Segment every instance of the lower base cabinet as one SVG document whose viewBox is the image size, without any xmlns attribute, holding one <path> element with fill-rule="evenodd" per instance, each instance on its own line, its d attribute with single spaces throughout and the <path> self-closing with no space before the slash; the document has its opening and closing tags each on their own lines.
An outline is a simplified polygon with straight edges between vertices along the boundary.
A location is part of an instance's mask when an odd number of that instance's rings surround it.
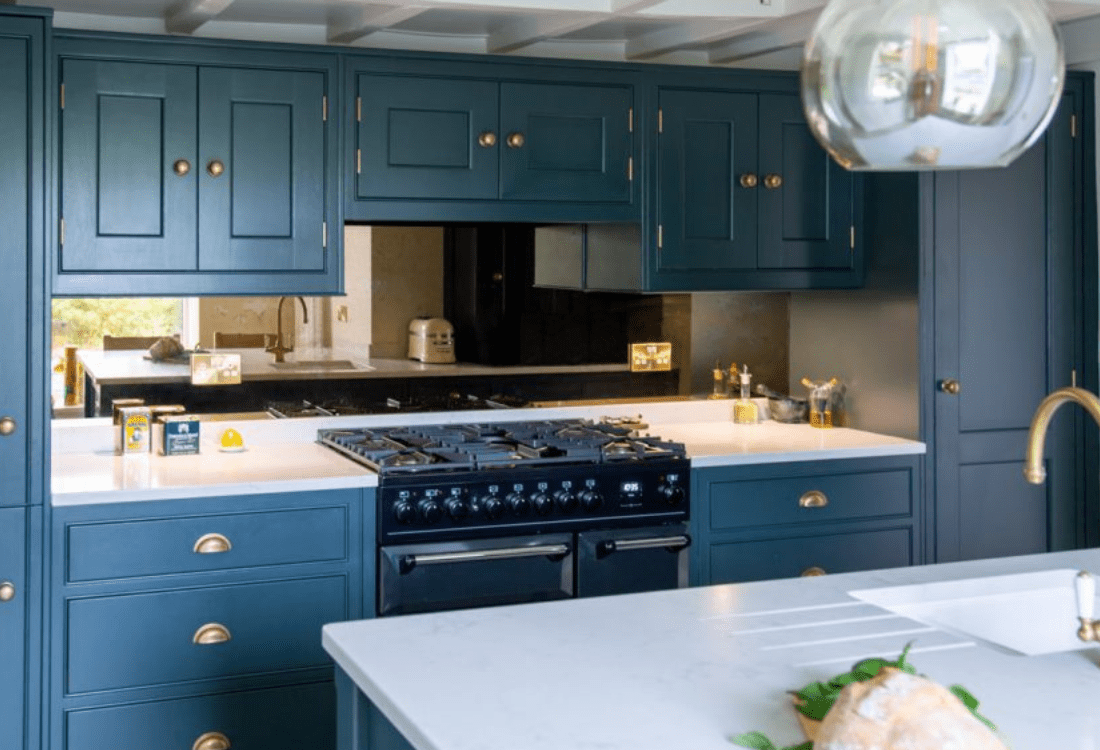
<svg viewBox="0 0 1100 750">
<path fill-rule="evenodd" d="M 332 663 L 320 644 L 323 624 L 364 617 L 364 599 L 373 612 L 373 594 L 364 585 L 363 537 L 374 538 L 363 522 L 363 508 L 374 490 L 340 490 L 54 507 L 52 523 L 52 622 L 50 750 L 248 749 L 279 750 L 335 750 L 336 721 Z"/>
<path fill-rule="evenodd" d="M 876 458 L 701 468 L 693 471 L 693 550 L 691 577 L 692 585 L 711 585 L 905 566 L 922 563 L 920 456 L 893 456 Z"/>
</svg>

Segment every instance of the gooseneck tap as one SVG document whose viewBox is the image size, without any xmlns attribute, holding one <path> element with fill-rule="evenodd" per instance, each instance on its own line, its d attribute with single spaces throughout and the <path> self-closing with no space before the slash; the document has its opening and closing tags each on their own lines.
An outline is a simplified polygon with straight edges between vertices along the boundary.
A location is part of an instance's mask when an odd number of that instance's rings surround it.
<svg viewBox="0 0 1100 750">
<path fill-rule="evenodd" d="M 1092 393 L 1084 389 L 1076 387 L 1065 387 L 1052 392 L 1041 402 L 1032 419 L 1028 436 L 1024 472 L 1026 480 L 1033 484 L 1042 484 L 1047 476 L 1043 464 L 1043 450 L 1046 433 L 1054 414 L 1061 405 L 1072 401 L 1083 407 L 1100 426 L 1100 399 Z"/>
<path fill-rule="evenodd" d="M 275 362 L 280 363 L 284 362 L 284 355 L 294 351 L 294 347 L 288 347 L 284 345 L 283 334 L 283 319 L 282 314 L 283 304 L 288 297 L 282 296 L 279 301 L 277 311 L 277 334 L 275 343 L 271 346 L 264 350 L 275 355 Z M 302 296 L 295 297 L 301 304 L 303 311 L 303 323 L 308 323 L 308 309 Z"/>
</svg>

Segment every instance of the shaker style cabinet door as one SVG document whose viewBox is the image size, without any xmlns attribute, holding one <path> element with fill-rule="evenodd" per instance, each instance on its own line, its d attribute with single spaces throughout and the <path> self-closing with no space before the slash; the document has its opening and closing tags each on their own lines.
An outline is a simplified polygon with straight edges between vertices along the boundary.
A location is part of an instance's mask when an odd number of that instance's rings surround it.
<svg viewBox="0 0 1100 750">
<path fill-rule="evenodd" d="M 853 266 L 854 256 L 850 232 L 853 225 L 853 175 L 835 162 L 815 140 L 804 118 L 800 97 L 796 94 L 764 94 L 760 96 L 759 133 L 759 233 L 758 267 L 762 269 L 848 269 Z"/>
<path fill-rule="evenodd" d="M 499 152 L 502 145 L 498 128 L 499 84 L 491 81 L 361 74 L 357 78 L 358 114 L 359 118 L 355 153 L 356 197 L 364 199 L 379 198 L 445 199 L 496 199 L 498 195 Z"/>
<path fill-rule="evenodd" d="M 194 271 L 198 266 L 196 247 L 196 187 L 199 176 L 196 136 L 196 70 L 193 66 L 65 59 L 60 70 L 65 96 L 60 119 L 60 210 L 66 226 L 61 245 L 59 271 Z"/>
<path fill-rule="evenodd" d="M 199 69 L 199 152 L 195 178 L 199 181 L 199 268 L 204 271 L 247 271 L 251 270 L 314 271 L 324 269 L 326 165 L 325 160 L 325 81 L 322 73 L 204 67 Z"/>
<path fill-rule="evenodd" d="M 508 200 L 628 203 L 632 200 L 632 169 L 630 164 L 633 140 L 631 131 L 632 87 L 502 83 L 501 90 L 500 157 L 501 161 L 501 198 Z"/>
<path fill-rule="evenodd" d="M 22 749 L 26 738 L 24 711 L 26 695 L 27 672 L 26 653 L 26 600 L 27 594 L 25 568 L 26 510 L 19 508 L 1 508 L 0 513 L 0 734 L 3 738 L 3 748 Z"/>
<path fill-rule="evenodd" d="M 704 276 L 714 271 L 751 270 L 757 266 L 757 214 L 758 190 L 755 184 L 757 165 L 757 95 L 749 94 L 662 89 L 658 97 L 663 125 L 658 144 L 658 221 L 661 228 L 658 243 L 657 271 L 692 271 Z"/>
</svg>

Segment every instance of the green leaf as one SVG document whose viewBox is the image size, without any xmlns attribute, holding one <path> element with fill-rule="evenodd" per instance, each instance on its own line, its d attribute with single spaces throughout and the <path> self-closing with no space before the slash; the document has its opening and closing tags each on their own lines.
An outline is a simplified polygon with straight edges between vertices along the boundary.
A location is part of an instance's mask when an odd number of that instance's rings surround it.
<svg viewBox="0 0 1100 750">
<path fill-rule="evenodd" d="M 972 696 L 966 689 L 959 685 L 952 685 L 949 689 L 952 693 L 962 701 L 966 707 L 972 711 L 978 708 L 979 703 L 977 699 Z"/>
<path fill-rule="evenodd" d="M 827 697 L 821 698 L 806 702 L 796 707 L 798 711 L 808 717 L 819 721 L 822 720 L 827 713 L 835 703 L 835 694 Z"/>
<path fill-rule="evenodd" d="M 815 682 L 807 685 L 796 693 L 799 697 L 805 700 L 812 700 L 817 699 L 830 692 L 829 688 L 826 684 L 819 682 Z"/>
<path fill-rule="evenodd" d="M 774 744 L 764 734 L 754 731 L 744 734 L 732 736 L 728 739 L 734 744 L 753 749 L 754 750 L 778 750 Z"/>
<path fill-rule="evenodd" d="M 861 679 L 869 679 L 877 675 L 884 666 L 890 665 L 885 659 L 879 658 L 870 658 L 862 661 L 856 664 L 852 671 L 855 675 L 866 675 Z"/>
</svg>

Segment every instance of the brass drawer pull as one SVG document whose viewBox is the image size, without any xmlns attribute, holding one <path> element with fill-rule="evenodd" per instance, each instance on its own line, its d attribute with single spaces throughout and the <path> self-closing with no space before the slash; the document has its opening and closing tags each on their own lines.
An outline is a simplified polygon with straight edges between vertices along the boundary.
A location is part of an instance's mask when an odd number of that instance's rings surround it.
<svg viewBox="0 0 1100 750">
<path fill-rule="evenodd" d="M 816 490 L 811 490 L 802 495 L 799 499 L 799 507 L 804 508 L 819 508 L 827 506 L 830 503 L 827 497 L 823 492 Z"/>
<path fill-rule="evenodd" d="M 782 186 L 783 182 L 781 175 L 777 174 L 767 174 L 764 179 L 764 186 L 768 189 L 777 189 Z"/>
<path fill-rule="evenodd" d="M 522 148 L 525 143 L 525 138 L 523 134 L 519 132 L 514 132 L 509 134 L 506 140 L 508 146 L 515 149 Z"/>
<path fill-rule="evenodd" d="M 16 596 L 16 590 L 14 584 L 9 581 L 3 581 L 0 585 L 0 602 L 9 602 Z"/>
<path fill-rule="evenodd" d="M 739 182 L 742 188 L 750 189 L 758 186 L 758 175 L 751 173 L 741 174 Z"/>
<path fill-rule="evenodd" d="M 218 623 L 207 623 L 199 628 L 195 633 L 193 637 L 193 643 L 199 645 L 211 645 L 230 641 L 232 638 L 230 631 L 225 626 Z"/>
<path fill-rule="evenodd" d="M 198 737 L 192 746 L 192 750 L 229 750 L 231 744 L 227 736 L 219 732 L 207 732 Z"/>
<path fill-rule="evenodd" d="M 827 571 L 819 566 L 814 566 L 804 570 L 800 573 L 800 577 L 818 577 L 827 575 Z"/>
<path fill-rule="evenodd" d="M 232 549 L 232 545 L 228 538 L 221 534 L 217 533 L 209 533 L 200 537 L 194 544 L 193 551 L 198 554 L 214 554 L 227 552 Z"/>
<path fill-rule="evenodd" d="M 208 163 L 207 171 L 211 176 L 216 178 L 223 174 L 225 170 L 223 162 L 216 159 Z"/>
<path fill-rule="evenodd" d="M 179 159 L 174 162 L 173 166 L 173 170 L 176 175 L 181 177 L 186 175 L 190 172 L 191 166 L 189 162 L 185 159 Z"/>
<path fill-rule="evenodd" d="M 486 148 L 494 146 L 497 142 L 497 137 L 495 133 L 491 131 L 483 131 L 478 137 L 478 142 L 481 147 Z"/>
</svg>

